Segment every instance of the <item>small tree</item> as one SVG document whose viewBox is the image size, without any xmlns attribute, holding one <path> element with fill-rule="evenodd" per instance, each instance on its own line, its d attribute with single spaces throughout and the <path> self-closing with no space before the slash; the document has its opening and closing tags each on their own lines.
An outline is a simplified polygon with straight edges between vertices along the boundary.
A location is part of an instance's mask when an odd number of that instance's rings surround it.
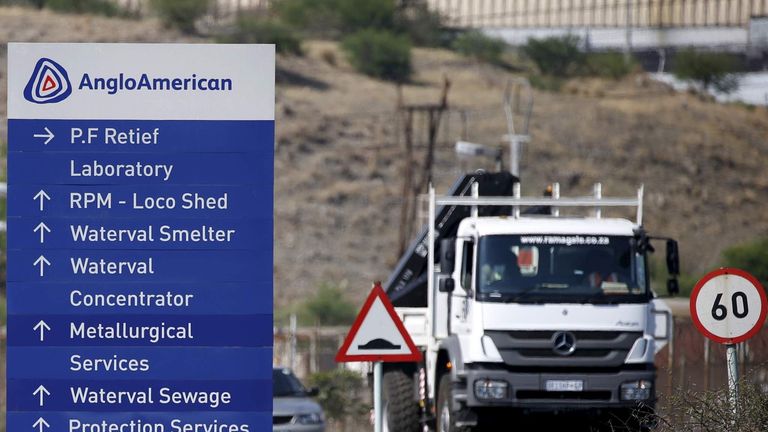
<svg viewBox="0 0 768 432">
<path fill-rule="evenodd" d="M 395 0 L 333 0 L 336 4 L 340 19 L 340 23 L 344 32 L 354 32 L 367 29 L 390 30 L 394 28 L 395 14 Z"/>
<path fill-rule="evenodd" d="M 768 286 L 768 238 L 764 238 L 739 245 L 733 246 L 723 251 L 723 265 L 731 267 L 740 268 L 754 275 L 764 286 Z"/>
<path fill-rule="evenodd" d="M 336 0 L 281 0 L 272 3 L 272 7 L 281 21 L 291 26 L 296 29 L 300 29 L 303 34 L 337 37 L 339 33 L 340 21 L 341 20 L 336 5 Z"/>
<path fill-rule="evenodd" d="M 460 34 L 453 43 L 453 49 L 466 57 L 470 57 L 476 60 L 494 64 L 499 64 L 503 63 L 502 56 L 508 45 L 503 40 L 487 36 L 481 32 L 477 31 L 470 31 Z"/>
<path fill-rule="evenodd" d="M 447 39 L 443 29 L 443 18 L 440 13 L 429 8 L 425 1 L 424 3 L 415 3 L 399 9 L 395 15 L 395 28 L 400 32 L 409 36 L 412 43 L 417 46 L 437 47 L 446 45 Z"/>
<path fill-rule="evenodd" d="M 356 315 L 356 309 L 354 305 L 345 299 L 345 295 L 342 289 L 334 284 L 322 283 L 314 296 L 302 303 L 300 311 L 301 317 L 304 322 L 321 325 L 344 325 L 352 323 Z"/>
<path fill-rule="evenodd" d="M 331 420 L 341 423 L 342 429 L 350 419 L 360 418 L 370 409 L 363 401 L 363 383 L 360 375 L 354 372 L 342 369 L 337 369 L 332 371 L 316 373 L 309 377 L 310 385 L 318 388 L 319 392 L 317 399 L 323 409 L 326 416 Z"/>
<path fill-rule="evenodd" d="M 167 26 L 176 28 L 186 33 L 191 34 L 196 32 L 195 25 L 196 21 L 208 11 L 210 5 L 208 0 L 151 0 L 150 4 Z"/>
<path fill-rule="evenodd" d="M 225 35 L 218 39 L 226 43 L 252 43 L 275 44 L 277 52 L 285 54 L 303 55 L 301 40 L 294 30 L 278 21 L 253 15 L 243 15 L 237 19 L 234 29 L 231 33 Z"/>
<path fill-rule="evenodd" d="M 120 10 L 116 4 L 106 0 L 45 0 L 44 3 L 45 7 L 60 12 L 83 14 L 95 14 L 109 16 L 115 16 L 119 14 Z"/>
<path fill-rule="evenodd" d="M 590 75 L 603 77 L 617 80 L 633 72 L 638 66 L 634 60 L 627 61 L 623 53 L 612 51 L 607 52 L 593 53 L 586 55 L 586 72 Z"/>
<path fill-rule="evenodd" d="M 584 56 L 579 47 L 579 39 L 577 36 L 569 35 L 568 36 L 550 37 L 543 39 L 528 39 L 527 44 L 522 47 L 522 52 L 535 63 L 541 73 L 547 75 L 558 77 L 566 77 L 576 73 L 584 61 Z"/>
<path fill-rule="evenodd" d="M 704 90 L 714 90 L 725 93 L 730 93 L 738 88 L 738 80 L 733 74 L 738 68 L 737 63 L 733 56 L 721 53 L 699 52 L 692 49 L 681 51 L 676 57 L 673 72 L 676 77 L 680 79 L 694 81 Z"/>
<path fill-rule="evenodd" d="M 356 70 L 364 74 L 381 79 L 398 82 L 408 81 L 412 72 L 411 57 L 411 46 L 407 37 L 388 32 L 368 29 L 360 31 L 345 38 L 342 44 L 343 48 L 347 53 L 350 62 Z"/>
</svg>

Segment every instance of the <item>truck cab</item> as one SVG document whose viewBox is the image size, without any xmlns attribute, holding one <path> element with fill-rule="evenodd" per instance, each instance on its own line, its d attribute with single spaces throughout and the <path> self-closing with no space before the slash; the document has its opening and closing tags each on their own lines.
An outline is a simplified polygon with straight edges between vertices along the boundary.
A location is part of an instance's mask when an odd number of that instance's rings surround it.
<svg viewBox="0 0 768 432">
<path fill-rule="evenodd" d="M 453 255 L 452 263 L 437 271 L 437 291 L 434 300 L 434 317 L 447 317 L 434 320 L 435 347 L 427 352 L 427 362 L 433 362 L 430 387 L 436 389 L 438 430 L 475 425 L 481 417 L 495 416 L 494 408 L 552 412 L 565 410 L 624 411 L 628 419 L 634 410 L 643 406 L 652 408 L 655 402 L 655 377 L 654 356 L 667 330 L 649 285 L 647 258 L 640 226 L 626 219 L 527 217 L 470 217 L 460 222 L 456 238 L 444 240 L 446 261 Z M 665 328 L 655 328 L 659 320 Z"/>
<path fill-rule="evenodd" d="M 388 281 L 395 295 L 409 290 L 396 287 L 416 287 L 424 279 L 425 303 L 395 304 L 407 330 L 424 354 L 424 364 L 388 364 L 384 389 L 396 389 L 384 395 L 388 408 L 386 418 L 390 430 L 418 431 L 425 425 L 439 432 L 469 431 L 520 414 L 537 413 L 554 414 L 575 412 L 614 419 L 613 431 L 632 424 L 631 431 L 649 428 L 656 399 L 654 358 L 671 334 L 672 319 L 668 307 L 650 289 L 648 262 L 652 243 L 642 224 L 642 187 L 635 198 L 602 198 L 599 186 L 593 196 L 561 199 L 558 188 L 551 198 L 522 198 L 517 182 L 510 196 L 480 196 L 481 178 L 452 196 L 439 197 L 430 189 L 430 224 L 412 248 L 414 252 L 400 261 L 414 269 L 414 256 L 424 256 L 426 278 L 418 278 L 414 270 L 398 272 L 412 282 L 396 284 L 395 276 Z M 672 277 L 669 287 L 674 289 L 679 266 L 676 241 L 667 238 L 667 263 Z M 636 220 L 602 217 L 603 207 L 636 207 Z M 561 216 L 564 207 L 582 208 L 578 216 Z M 410 386 L 416 400 L 403 400 L 401 393 Z M 469 207 L 467 214 L 457 212 L 458 207 Z M 402 293 L 400 298 L 417 298 Z M 448 223 L 452 214 L 456 223 Z"/>
</svg>

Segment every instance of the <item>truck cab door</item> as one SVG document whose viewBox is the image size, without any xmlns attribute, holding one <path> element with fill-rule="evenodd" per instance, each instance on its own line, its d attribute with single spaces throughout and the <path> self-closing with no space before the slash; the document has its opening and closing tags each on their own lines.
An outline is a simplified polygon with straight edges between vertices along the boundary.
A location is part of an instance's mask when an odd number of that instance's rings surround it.
<svg viewBox="0 0 768 432">
<path fill-rule="evenodd" d="M 454 334 L 461 334 L 470 332 L 471 328 L 470 322 L 471 308 L 471 301 L 473 297 L 475 274 L 474 268 L 475 258 L 475 243 L 473 239 L 469 238 L 459 238 L 457 241 L 457 261 L 454 272 L 454 277 L 457 285 L 450 297 L 450 332 Z"/>
</svg>

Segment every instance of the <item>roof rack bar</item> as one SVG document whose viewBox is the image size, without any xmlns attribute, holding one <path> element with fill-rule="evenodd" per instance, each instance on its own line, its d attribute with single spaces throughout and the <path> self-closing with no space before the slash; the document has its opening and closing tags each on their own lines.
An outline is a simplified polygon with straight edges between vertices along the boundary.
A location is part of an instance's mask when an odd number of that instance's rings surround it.
<svg viewBox="0 0 768 432">
<path fill-rule="evenodd" d="M 555 182 L 554 184 L 553 182 L 552 193 L 552 198 L 559 201 L 560 197 L 560 186 L 559 182 Z M 555 206 L 552 207 L 552 215 L 555 217 L 559 217 L 560 215 L 559 207 L 555 205 Z"/>
<path fill-rule="evenodd" d="M 600 183 L 595 183 L 593 187 L 594 198 L 597 199 L 602 199 L 602 184 Z M 599 206 L 595 208 L 595 217 L 599 219 L 602 215 L 602 210 Z"/>
<path fill-rule="evenodd" d="M 436 205 L 480 206 L 541 206 L 564 207 L 641 207 L 642 201 L 642 192 L 638 192 L 638 197 L 610 198 L 605 198 L 597 199 L 592 197 L 570 198 L 561 198 L 557 199 L 542 197 L 527 197 L 515 198 L 502 196 L 498 197 L 483 196 L 478 198 L 445 196 L 436 198 Z M 642 210 L 638 208 L 638 220 L 642 220 Z"/>
<path fill-rule="evenodd" d="M 643 210 L 644 188 L 644 184 L 640 184 L 642 185 L 638 188 L 637 197 L 638 204 L 637 207 L 637 225 L 642 227 L 643 215 Z"/>
</svg>

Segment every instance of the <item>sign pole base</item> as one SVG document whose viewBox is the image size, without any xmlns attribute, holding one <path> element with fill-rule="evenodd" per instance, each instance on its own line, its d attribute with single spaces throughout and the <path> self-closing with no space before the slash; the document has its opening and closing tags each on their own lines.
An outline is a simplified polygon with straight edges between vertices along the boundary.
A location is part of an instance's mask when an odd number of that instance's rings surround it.
<svg viewBox="0 0 768 432">
<path fill-rule="evenodd" d="M 734 344 L 726 344 L 727 355 L 728 377 L 729 399 L 735 420 L 737 413 L 737 407 L 739 391 L 739 384 L 738 363 L 736 345 Z"/>
<path fill-rule="evenodd" d="M 379 361 L 374 362 L 374 432 L 382 432 L 383 428 L 382 386 L 383 376 L 383 362 Z"/>
</svg>

